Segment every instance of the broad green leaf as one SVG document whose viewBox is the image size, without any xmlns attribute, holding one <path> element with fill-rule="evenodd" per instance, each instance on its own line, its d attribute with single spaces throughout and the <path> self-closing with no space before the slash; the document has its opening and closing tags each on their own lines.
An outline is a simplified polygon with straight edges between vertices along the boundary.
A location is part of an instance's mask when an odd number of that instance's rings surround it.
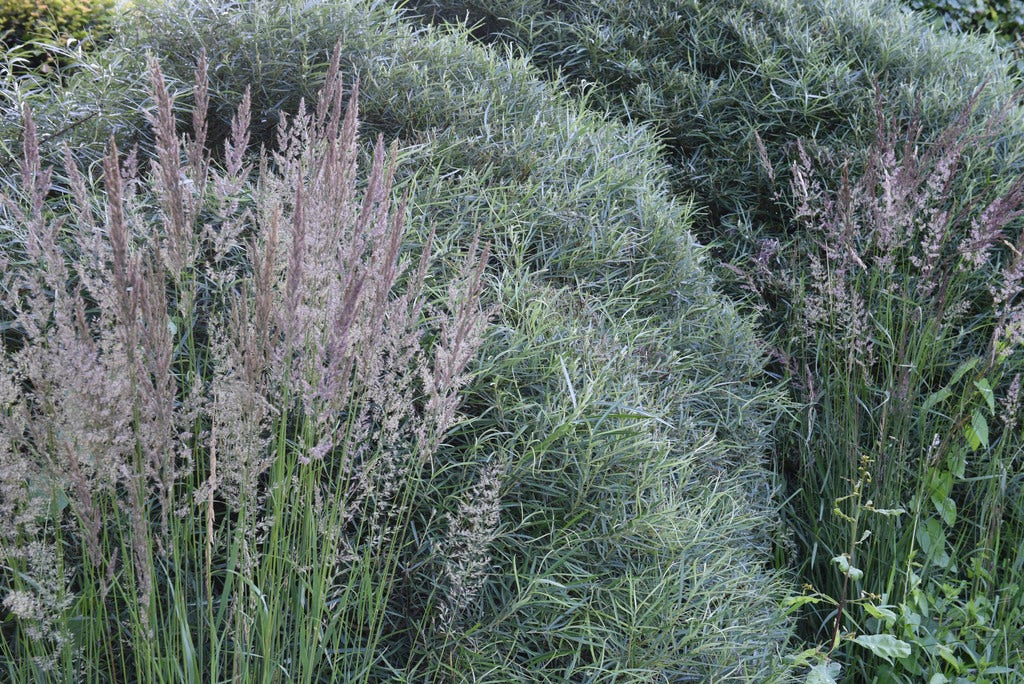
<svg viewBox="0 0 1024 684">
<path fill-rule="evenodd" d="M 860 580 L 863 576 L 863 571 L 851 565 L 849 561 L 849 557 L 845 554 L 843 554 L 832 558 L 832 561 L 838 568 L 841 573 L 847 575 L 854 580 Z"/>
<path fill-rule="evenodd" d="M 928 480 L 928 486 L 932 497 L 943 498 L 948 497 L 952 490 L 953 484 L 953 474 L 945 470 L 932 470 L 929 475 Z"/>
<path fill-rule="evenodd" d="M 919 545 L 929 560 L 933 562 L 940 567 L 945 568 L 949 566 L 950 559 L 946 551 L 946 536 L 941 523 L 936 518 L 930 518 L 923 525 L 919 525 L 916 532 L 916 538 Z"/>
<path fill-rule="evenodd" d="M 976 357 L 963 363 L 954 373 L 947 387 L 951 387 L 957 383 L 963 376 L 977 365 L 979 359 Z"/>
<path fill-rule="evenodd" d="M 933 406 L 940 403 L 951 396 L 952 392 L 947 388 L 943 388 L 931 394 L 926 400 L 922 406 L 921 412 L 924 416 Z"/>
<path fill-rule="evenodd" d="M 935 649 L 939 656 L 958 671 L 962 671 L 964 664 L 955 654 L 952 649 L 947 646 L 941 644 L 937 644 Z"/>
<path fill-rule="evenodd" d="M 990 415 L 995 415 L 995 400 L 994 393 L 990 384 L 986 378 L 982 378 L 974 382 L 974 384 L 984 398 L 989 408 Z"/>
<path fill-rule="evenodd" d="M 885 606 L 876 606 L 870 603 L 864 603 L 863 607 L 871 616 L 883 621 L 884 621 L 887 626 L 891 626 L 897 619 L 897 614 Z"/>
<path fill-rule="evenodd" d="M 944 674 L 936 672 L 938 673 L 933 674 L 929 680 L 927 684 L 946 684 L 950 681 Z"/>
<path fill-rule="evenodd" d="M 805 684 L 836 684 L 835 677 L 839 675 L 841 671 L 841 667 L 839 663 L 831 662 L 821 663 L 812 667 L 805 680 Z"/>
<path fill-rule="evenodd" d="M 965 477 L 966 464 L 967 460 L 967 452 L 964 450 L 954 449 L 948 454 L 947 463 L 953 476 L 962 479 Z"/>
<path fill-rule="evenodd" d="M 790 609 L 795 610 L 805 605 L 821 603 L 824 599 L 818 596 L 805 595 L 788 597 L 783 600 L 783 607 Z"/>
<path fill-rule="evenodd" d="M 1018 674 L 1018 671 L 1012 668 L 1004 666 L 990 666 L 983 670 L 982 674 L 987 675 L 1014 674 Z"/>
<path fill-rule="evenodd" d="M 862 635 L 855 638 L 854 642 L 868 649 L 877 656 L 882 658 L 891 663 L 893 658 L 899 659 L 909 657 L 911 653 L 911 645 L 888 634 L 881 634 L 879 635 Z"/>
<path fill-rule="evenodd" d="M 944 497 L 933 495 L 931 499 L 936 510 L 942 518 L 946 525 L 951 527 L 955 524 L 957 517 L 957 507 L 955 501 L 948 497 Z"/>
<path fill-rule="evenodd" d="M 984 415 L 979 409 L 975 409 L 972 414 L 971 423 L 969 426 L 965 426 L 965 434 L 972 449 L 976 451 L 979 445 L 989 448 L 989 434 L 987 421 Z"/>
</svg>

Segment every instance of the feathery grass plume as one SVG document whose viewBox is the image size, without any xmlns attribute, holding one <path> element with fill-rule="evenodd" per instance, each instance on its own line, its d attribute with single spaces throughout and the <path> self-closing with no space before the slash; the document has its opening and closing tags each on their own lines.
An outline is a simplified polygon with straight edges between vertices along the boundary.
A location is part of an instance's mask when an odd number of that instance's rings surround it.
<svg viewBox="0 0 1024 684">
<path fill-rule="evenodd" d="M 238 109 L 220 169 L 206 149 L 206 61 L 196 69 L 192 138 L 177 135 L 171 95 L 155 60 L 150 66 L 157 143 L 148 175 L 142 176 L 133 154 L 123 159 L 113 138 L 103 161 L 101 212 L 95 211 L 97 191 L 67 153 L 68 197 L 49 198 L 51 172 L 42 169 L 33 121 L 27 114 L 21 195 L 2 199 L 17 232 L 3 246 L 2 311 L 16 341 L 4 348 L 0 435 L 3 590 L 16 641 L 3 647 L 5 660 L 66 669 L 74 660 L 66 626 L 73 619 L 88 624 L 83 642 L 89 667 L 110 679 L 176 677 L 164 669 L 177 662 L 193 680 L 258 677 L 283 671 L 301 681 L 332 671 L 344 678 L 369 678 L 410 628 L 393 594 L 399 566 L 421 551 L 413 521 L 440 503 L 426 468 L 456 419 L 457 403 L 489 313 L 479 305 L 486 252 L 473 243 L 457 282 L 434 302 L 428 285 L 433 259 L 429 242 L 414 260 L 404 247 L 406 199 L 393 200 L 397 147 L 376 141 L 365 187 L 360 187 L 356 86 L 346 105 L 337 49 L 317 107 L 280 120 L 278 146 L 254 163 L 245 156 L 250 116 L 246 99 Z"/>
<path fill-rule="evenodd" d="M 440 556 L 444 565 L 442 577 L 443 588 L 435 615 L 433 628 L 447 638 L 457 625 L 463 612 L 470 606 L 479 593 L 490 572 L 491 559 L 489 547 L 496 537 L 501 520 L 501 481 L 508 464 L 495 461 L 482 469 L 475 483 L 467 490 L 456 511 L 447 515 L 447 532 L 441 543 Z"/>
<path fill-rule="evenodd" d="M 41 678 L 59 677 L 62 669 L 67 672 L 76 655 L 76 647 L 69 623 L 68 612 L 75 598 L 70 586 L 70 574 L 64 566 L 60 549 L 53 543 L 38 539 L 28 541 L 13 549 L 6 548 L 4 563 L 9 567 L 19 567 L 20 576 L 5 593 L 2 605 L 17 621 L 20 633 L 15 637 L 27 640 L 30 645 L 26 650 L 35 673 Z"/>
<path fill-rule="evenodd" d="M 171 99 L 162 74 L 157 63 L 153 61 L 150 65 L 151 72 L 152 94 L 156 104 L 156 112 L 149 117 L 156 136 L 155 147 L 157 157 L 153 164 L 156 182 L 154 186 L 163 214 L 163 222 L 166 227 L 166 249 L 167 269 L 178 278 L 187 264 L 191 262 L 192 255 L 188 253 L 191 233 L 190 225 L 195 216 L 195 196 L 191 189 L 194 183 L 187 183 L 181 164 L 181 146 L 176 130 L 176 120 L 173 113 Z M 200 94 L 205 92 L 205 84 L 196 88 Z M 202 115 L 197 111 L 197 120 L 202 121 Z"/>
<path fill-rule="evenodd" d="M 1024 355 L 1020 337 L 1021 247 L 1020 217 L 1024 216 L 1024 176 L 990 188 L 973 184 L 968 172 L 972 153 L 993 141 L 1005 112 L 997 112 L 980 134 L 971 127 L 980 92 L 966 102 L 960 115 L 933 139 L 925 139 L 921 125 L 900 126 L 886 118 L 880 97 L 876 104 L 877 132 L 862 174 L 852 177 L 844 166 L 838 186 L 829 190 L 801 145 L 793 165 L 792 186 L 796 217 L 811 240 L 805 288 L 796 298 L 803 327 L 802 343 L 785 351 L 803 365 L 795 385 L 811 400 L 799 444 L 801 492 L 792 516 L 807 557 L 806 571 L 820 594 L 834 598 L 830 615 L 819 615 L 829 639 L 828 654 L 862 673 L 880 663 L 853 665 L 864 653 L 852 650 L 874 642 L 842 638 L 846 630 L 890 629 L 902 649 L 923 651 L 897 668 L 911 676 L 926 674 L 938 659 L 919 630 L 906 634 L 857 607 L 872 595 L 919 616 L 938 609 L 937 621 L 959 621 L 956 597 L 941 606 L 930 605 L 929 592 L 969 582 L 971 600 L 1003 605 L 992 634 L 969 635 L 966 623 L 951 641 L 981 639 L 985 654 L 942 666 L 951 674 L 1006 666 L 1018 659 L 1021 606 L 1014 594 L 1020 571 L 976 573 L 978 563 L 994 569 L 1014 555 L 1021 523 L 1005 475 L 1021 467 L 1024 444 L 1012 424 Z M 996 396 L 1002 397 L 1006 419 L 996 420 Z M 833 499 L 832 515 L 818 505 L 823 497 Z M 801 377 L 815 378 L 816 387 L 800 386 Z M 926 628 L 937 635 L 943 627 L 931 622 Z"/>
<path fill-rule="evenodd" d="M 219 148 L 244 85 L 252 78 L 253 141 L 279 149 L 266 133 L 321 83 L 329 46 L 343 35 L 346 73 L 360 72 L 363 119 L 369 128 L 418 141 L 396 173 L 396 182 L 410 182 L 410 215 L 424 235 L 437 224 L 436 260 L 428 271 L 422 356 L 430 366 L 446 305 L 447 274 L 460 271 L 443 256 L 450 245 L 466 245 L 477 231 L 492 246 L 486 292 L 502 303 L 500 329 L 487 341 L 486 376 L 473 383 L 463 410 L 472 415 L 432 457 L 411 459 L 401 449 L 376 453 L 349 469 L 366 487 L 339 476 L 346 446 L 373 443 L 358 437 L 379 423 L 354 424 L 359 405 L 338 416 L 342 429 L 325 441 L 295 403 L 272 420 L 294 439 L 273 439 L 274 461 L 256 482 L 265 504 L 249 522 L 214 495 L 215 546 L 208 581 L 203 556 L 210 496 L 200 497 L 203 519 L 170 520 L 180 541 L 169 565 L 183 581 L 163 583 L 168 627 L 157 631 L 159 651 L 196 681 L 260 677 L 262 668 L 301 679 L 323 644 L 335 679 L 478 679 L 561 682 L 583 677 L 647 682 L 652 678 L 768 681 L 779 669 L 778 651 L 789 633 L 777 602 L 784 592 L 780 577 L 763 566 L 774 508 L 762 460 L 778 394 L 763 386 L 758 347 L 749 325 L 720 294 L 700 262 L 704 254 L 687 232 L 695 217 L 691 203 L 672 201 L 652 133 L 641 126 L 618 126 L 538 79 L 528 60 L 491 53 L 459 36 L 404 27 L 388 4 L 259 1 L 240 15 L 214 3 L 159 3 L 148 42 L 174 92 L 185 94 L 200 42 L 210 49 L 210 141 Z M 503 526 L 492 546 L 492 574 L 461 618 L 468 628 L 436 652 L 415 637 L 430 630 L 430 598 L 418 590 L 440 584 L 430 556 L 447 532 L 444 522 L 482 467 L 472 454 L 478 451 L 510 456 L 502 499 Z M 206 339 L 224 336 L 222 301 L 252 297 L 253 245 L 263 245 L 260 206 L 272 206 L 248 183 L 230 220 L 246 227 L 216 269 L 209 246 L 200 272 L 233 273 L 198 296 L 196 322 L 173 319 L 183 350 L 198 349 L 197 359 L 179 364 L 182 395 L 191 396 L 197 378 L 209 388 L 217 367 Z M 390 524 L 389 544 L 406 552 L 390 564 L 379 543 L 369 543 L 374 502 L 356 498 L 389 472 L 426 466 L 442 482 L 422 480 L 400 496 L 419 503 L 404 528 Z M 291 194 L 283 195 L 275 260 L 284 272 L 294 214 Z M 195 482 L 207 484 L 208 416 L 195 430 Z M 224 223 L 214 192 L 199 214 L 213 236 Z M 158 202 L 140 185 L 143 219 L 159 216 Z M 170 601 L 202 585 L 211 587 L 199 601 Z M 338 560 L 330 569 L 309 559 L 320 555 Z M 263 524 L 250 542 L 236 533 Z M 351 661 L 362 652 L 377 670 Z M 211 675 L 196 668 L 220 662 Z M 130 64 L 148 50 L 132 49 Z M 696 465 L 707 477 L 685 475 Z"/>
</svg>

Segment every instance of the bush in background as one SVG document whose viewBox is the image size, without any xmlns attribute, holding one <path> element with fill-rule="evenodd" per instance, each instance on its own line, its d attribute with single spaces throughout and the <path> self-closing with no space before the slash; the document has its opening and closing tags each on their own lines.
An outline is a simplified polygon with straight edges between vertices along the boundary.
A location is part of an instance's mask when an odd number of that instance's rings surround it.
<svg viewBox="0 0 1024 684">
<path fill-rule="evenodd" d="M 91 43 L 96 36 L 103 33 L 116 7 L 116 0 L 49 0 L 42 2 L 31 0 L 0 0 L 0 44 L 8 53 L 7 65 L 11 63 L 12 51 L 28 60 L 27 66 L 49 70 L 48 63 L 60 55 L 72 42 Z"/>
<path fill-rule="evenodd" d="M 0 4 L 0 23 L 4 31 L 11 32 L 3 39 L 9 44 L 17 44 L 30 41 L 51 39 L 55 37 L 66 39 L 73 38 L 80 40 L 86 38 L 89 30 L 104 20 L 114 6 L 114 0 L 50 0 L 46 2 L 37 2 L 26 0 L 3 0 Z"/>
<path fill-rule="evenodd" d="M 814 145 L 856 162 L 871 142 L 875 85 L 888 95 L 886 114 L 906 121 L 918 105 L 924 127 L 933 133 L 946 125 L 981 83 L 990 82 L 978 118 L 1008 96 L 1014 85 L 1005 76 L 1007 65 L 982 41 L 933 32 L 922 19 L 890 0 L 803 2 L 784 0 L 738 0 L 682 3 L 546 2 L 539 0 L 483 0 L 468 3 L 426 0 L 409 4 L 410 12 L 446 20 L 484 17 L 502 29 L 490 39 L 511 42 L 552 75 L 557 74 L 592 104 L 628 121 L 648 123 L 657 130 L 675 170 L 675 188 L 685 196 L 693 195 L 708 214 L 697 226 L 699 236 L 714 247 L 721 260 L 735 265 L 759 253 L 761 237 L 785 239 L 791 230 L 786 212 L 774 201 L 781 183 L 784 189 L 795 140 L 814 140 Z M 983 173 L 999 175 L 1021 157 L 1020 123 L 1006 127 Z M 774 181 L 763 172 L 762 149 L 780 176 Z"/>
<path fill-rule="evenodd" d="M 994 35 L 1000 43 L 1013 52 L 1016 66 L 1019 72 L 1021 61 L 1021 52 L 1024 47 L 1024 9 L 1019 3 L 1012 0 L 907 0 L 906 5 L 935 19 L 943 27 L 956 33 L 970 32 Z"/>
</svg>

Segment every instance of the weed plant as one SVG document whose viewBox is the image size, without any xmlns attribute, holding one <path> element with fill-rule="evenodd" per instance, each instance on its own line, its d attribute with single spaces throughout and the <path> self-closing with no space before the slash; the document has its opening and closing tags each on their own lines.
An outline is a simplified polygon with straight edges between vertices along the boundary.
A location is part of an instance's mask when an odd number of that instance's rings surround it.
<svg viewBox="0 0 1024 684">
<path fill-rule="evenodd" d="M 770 428 L 780 411 L 779 393 L 763 386 L 761 350 L 748 323 L 721 297 L 700 262 L 704 256 L 688 232 L 693 208 L 669 197 L 666 170 L 653 156 L 656 141 L 640 126 L 620 126 L 556 92 L 523 61 L 473 46 L 463 37 L 403 25 L 389 9 L 361 3 L 254 3 L 245 6 L 250 15 L 211 2 L 145 6 L 126 28 L 121 42 L 96 59 L 127 75 L 113 80 L 118 140 L 140 142 L 139 157 L 161 159 L 160 136 L 147 133 L 129 112 L 140 111 L 129 88 L 116 92 L 116 83 L 132 83 L 131 64 L 148 48 L 161 59 L 162 77 L 180 104 L 176 110 L 179 128 L 199 98 L 187 88 L 204 36 L 217 36 L 208 46 L 210 85 L 206 133 L 211 178 L 230 167 L 233 131 L 227 115 L 241 100 L 250 65 L 263 64 L 262 78 L 251 90 L 253 120 L 279 121 L 298 100 L 278 105 L 260 93 L 314 92 L 322 85 L 332 41 L 344 36 L 338 59 L 345 72 L 359 75 L 360 104 L 365 127 L 400 142 L 394 184 L 408 195 L 409 246 L 432 244 L 438 258 L 426 266 L 421 291 L 428 349 L 443 348 L 449 284 L 473 280 L 452 256 L 471 249 L 476 234 L 490 247 L 480 296 L 494 316 L 471 381 L 461 390 L 463 419 L 437 444 L 436 456 L 394 495 L 405 491 L 412 505 L 394 507 L 407 536 L 394 535 L 394 555 L 383 554 L 375 573 L 351 590 L 351 619 L 336 624 L 323 658 L 293 665 L 312 641 L 288 643 L 278 669 L 330 679 L 329 661 L 359 663 L 353 679 L 418 681 L 774 681 L 785 676 L 780 656 L 791 630 L 780 605 L 788 587 L 767 562 L 773 537 L 779 532 L 772 483 L 764 462 Z M 275 433 L 258 433 L 287 445 L 321 446 L 316 427 L 291 408 Z M 262 217 L 259 209 L 270 197 L 291 196 L 259 182 L 243 186 L 238 211 Z M 320 537 L 311 518 L 292 512 L 292 530 L 280 532 L 277 550 Z M 76 158 L 95 158 L 95 133 L 88 125 L 71 129 L 65 136 Z M 294 593 L 273 598 L 306 606 L 313 592 L 278 568 L 266 575 Z M 224 353 L 207 332 L 193 346 L 213 372 Z M 226 561 L 221 585 L 262 599 Z M 138 199 L 159 216 L 161 184 L 138 186 Z M 229 624 L 277 649 L 275 637 L 242 620 Z M 207 506 L 191 521 L 193 540 L 203 548 Z M 89 93 L 89 81 L 69 82 L 66 104 Z M 253 130 L 253 138 L 277 156 L 285 143 Z M 195 650 L 196 671 L 205 678 L 211 650 Z M 257 484 L 287 490 L 271 466 Z M 257 263 L 240 268 L 242 281 L 260 282 Z M 193 483 L 202 500 L 210 473 L 200 470 Z M 205 568 L 205 551 L 191 551 L 193 567 Z M 319 639 L 315 625 L 288 617 Z M 216 192 L 199 216 L 219 208 Z M 415 372 L 406 386 L 427 390 Z M 65 174 L 56 175 L 58 208 Z M 214 500 L 214 527 L 225 514 Z M 305 463 L 281 474 L 289 482 Z M 251 46 L 243 61 L 233 46 Z M 179 661 L 156 658 L 155 669 Z M 221 673 L 238 671 L 222 658 Z M 279 155 L 268 169 L 288 165 Z M 378 643 L 372 655 L 358 644 Z"/>
</svg>

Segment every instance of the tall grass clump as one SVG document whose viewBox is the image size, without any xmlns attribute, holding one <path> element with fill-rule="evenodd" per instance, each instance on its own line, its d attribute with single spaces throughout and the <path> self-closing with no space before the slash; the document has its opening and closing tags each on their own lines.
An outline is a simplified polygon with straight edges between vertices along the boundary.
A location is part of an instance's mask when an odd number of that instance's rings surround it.
<svg viewBox="0 0 1024 684">
<path fill-rule="evenodd" d="M 778 681 L 786 678 L 782 656 L 793 626 L 780 605 L 791 588 L 769 564 L 780 517 L 767 460 L 770 428 L 781 414 L 778 394 L 761 376 L 764 352 L 747 321 L 716 290 L 692 235 L 693 205 L 671 198 L 666 167 L 656 159 L 656 139 L 646 127 L 610 122 L 541 79 L 526 59 L 492 52 L 459 35 L 408 25 L 395 11 L 374 3 L 253 2 L 238 14 L 217 3 L 140 4 L 120 40 L 96 59 L 124 70 L 148 50 L 159 57 L 164 80 L 176 97 L 179 130 L 188 129 L 194 95 L 186 86 L 207 36 L 210 79 L 207 134 L 215 169 L 229 159 L 220 142 L 232 130 L 230 113 L 242 98 L 250 64 L 262 64 L 261 81 L 250 90 L 252 120 L 266 119 L 262 132 L 293 116 L 299 98 L 277 101 L 260 93 L 316 92 L 323 82 L 332 43 L 342 35 L 339 60 L 345 73 L 358 74 L 362 125 L 400 144 L 393 187 L 408 195 L 407 213 L 411 244 L 432 244 L 438 257 L 426 267 L 426 299 L 447 312 L 449 283 L 467 280 L 457 255 L 471 250 L 475 237 L 490 246 L 480 297 L 494 314 L 467 385 L 460 390 L 462 420 L 450 430 L 430 465 L 407 528 L 414 540 L 394 579 L 372 679 L 415 681 Z M 117 114 L 118 140 L 139 140 L 139 155 L 155 154 L 159 142 L 145 127 Z M 63 136 L 84 160 L 95 154 L 93 129 L 82 126 Z M 281 148 L 279 140 L 253 129 L 251 147 Z M 73 79 L 66 103 L 89 92 L 89 83 Z M 422 340 L 437 345 L 441 334 L 428 331 Z"/>
<path fill-rule="evenodd" d="M 4 197 L 3 302 L 5 329 L 2 473 L 3 672 L 10 681 L 378 681 L 391 661 L 405 658 L 417 627 L 441 619 L 441 606 L 464 597 L 451 582 L 417 613 L 402 598 L 399 579 L 424 546 L 416 527 L 444 502 L 431 478 L 443 438 L 457 419 L 458 396 L 486 322 L 479 300 L 483 254 L 473 251 L 443 297 L 427 297 L 430 244 L 415 258 L 404 249 L 405 204 L 391 201 L 395 151 L 378 144 L 364 182 L 359 173 L 355 95 L 345 109 L 336 60 L 316 106 L 281 121 L 277 152 L 247 159 L 249 110 L 243 98 L 221 166 L 212 165 L 205 140 L 206 64 L 199 64 L 193 134 L 179 138 L 160 68 L 151 65 L 156 157 L 145 167 L 112 144 L 104 160 L 100 191 L 69 158 L 66 195 L 51 201 L 51 172 L 40 167 L 35 127 L 27 111 L 20 194 Z M 492 532 L 502 470 L 464 468 L 448 482 L 463 481 L 472 508 L 454 520 L 478 530 L 476 542 Z M 461 527 L 453 527 L 433 555 L 452 564 L 460 579 Z"/>
<path fill-rule="evenodd" d="M 1024 177 L 1003 184 L 981 185 L 969 180 L 970 151 L 991 143 L 1003 122 L 997 114 L 982 135 L 968 126 L 976 99 L 938 137 L 926 141 L 919 126 L 902 127 L 886 119 L 879 101 L 876 134 L 864 171 L 855 174 L 844 164 L 839 184 L 828 186 L 817 169 L 828 162 L 799 147 L 793 168 L 794 215 L 809 237 L 805 249 L 779 253 L 777 259 L 807 263 L 795 269 L 792 337 L 784 355 L 789 378 L 808 405 L 794 437 L 786 444 L 796 489 L 791 522 L 807 555 L 801 561 L 810 592 L 793 603 L 815 608 L 806 636 L 847 672 L 846 681 L 1017 681 L 1024 637 L 1022 550 L 1024 546 L 1024 434 L 1021 430 L 1020 392 L 1024 311 L 1024 243 L 1018 226 L 1024 213 Z"/>
</svg>

